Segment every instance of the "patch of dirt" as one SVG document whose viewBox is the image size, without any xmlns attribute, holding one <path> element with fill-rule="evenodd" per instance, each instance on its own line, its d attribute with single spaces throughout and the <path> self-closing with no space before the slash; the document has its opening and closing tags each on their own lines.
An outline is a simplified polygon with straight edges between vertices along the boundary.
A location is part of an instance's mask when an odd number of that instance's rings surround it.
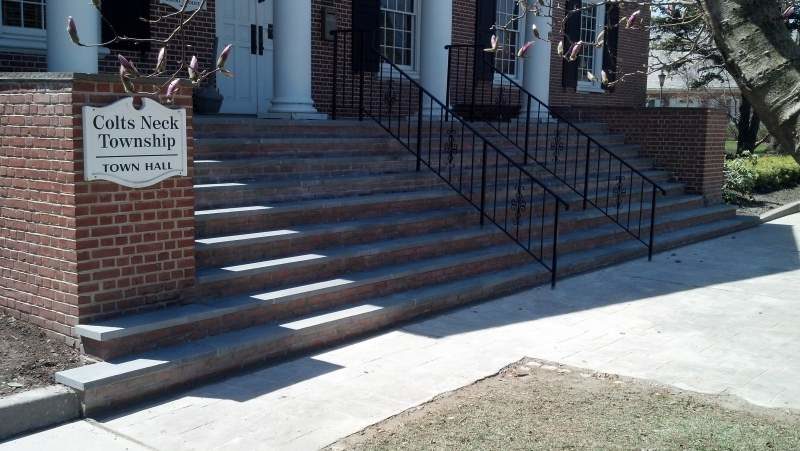
<svg viewBox="0 0 800 451">
<path fill-rule="evenodd" d="M 42 331 L 35 326 L 15 319 L 0 312 L 0 398 L 42 386 L 53 385 L 53 373 L 82 365 L 82 360 L 79 352 L 60 341 L 48 338 Z"/>
<path fill-rule="evenodd" d="M 768 211 L 796 201 L 800 201 L 800 186 L 794 188 L 777 191 L 765 194 L 754 194 L 752 200 L 747 200 L 743 199 L 738 202 L 739 213 L 758 216 Z"/>
<path fill-rule="evenodd" d="M 711 396 L 688 392 L 646 381 L 563 366 L 548 362 L 525 359 L 491 377 L 459 390 L 442 395 L 427 403 L 379 423 L 329 446 L 328 450 L 401 450 L 568 449 L 714 449 L 747 450 L 795 449 L 800 445 L 800 411 L 759 408 L 732 396 Z"/>
</svg>

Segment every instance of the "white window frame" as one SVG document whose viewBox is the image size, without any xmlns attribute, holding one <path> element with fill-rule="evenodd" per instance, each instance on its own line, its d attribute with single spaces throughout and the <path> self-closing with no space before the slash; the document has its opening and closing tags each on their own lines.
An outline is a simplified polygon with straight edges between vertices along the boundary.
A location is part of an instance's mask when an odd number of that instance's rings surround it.
<svg viewBox="0 0 800 451">
<path fill-rule="evenodd" d="M 34 50 L 45 51 L 47 38 L 46 29 L 38 29 L 3 25 L 2 8 L 0 8 L 0 48 L 14 50 Z M 43 20 L 46 20 L 43 15 Z"/>
<path fill-rule="evenodd" d="M 517 57 L 516 52 L 508 53 L 508 50 L 504 48 L 502 55 L 510 55 L 511 59 L 515 59 L 515 74 L 505 74 L 510 78 L 516 82 L 521 83 L 523 79 L 524 64 L 524 60 Z M 526 41 L 527 22 L 525 16 L 517 21 L 517 33 L 518 37 L 517 44 L 517 51 Z M 496 73 L 494 76 L 494 84 L 501 84 L 501 80 L 505 77 Z M 495 16 L 496 18 L 499 12 L 500 4 L 498 1 L 498 11 L 496 11 Z M 500 33 L 504 31 L 497 31 L 498 37 Z M 495 66 L 499 66 L 496 63 Z"/>
<path fill-rule="evenodd" d="M 583 79 L 585 74 L 579 72 L 578 76 L 577 91 L 582 92 L 604 92 L 601 83 L 603 65 L 604 47 L 596 48 L 593 42 L 585 44 L 592 47 L 594 53 L 593 58 L 594 65 L 592 72 L 596 80 L 592 82 Z M 590 0 L 586 2 L 587 6 L 594 4 L 596 9 L 595 32 L 596 37 L 605 29 L 606 15 L 606 8 L 605 1 L 601 0 Z M 587 11 L 582 11 L 581 14 L 582 15 Z"/>
<path fill-rule="evenodd" d="M 395 64 L 413 79 L 419 79 L 420 43 L 420 0 L 415 0 L 412 24 L 412 42 L 411 53 L 412 65 L 407 65 Z M 397 71 L 393 70 L 390 64 L 384 63 L 380 66 L 383 77 L 401 78 Z M 382 34 L 384 29 L 381 24 L 379 30 Z M 381 7 L 380 9 L 382 13 L 385 9 Z M 398 12 L 395 10 L 388 10 L 392 12 Z"/>
</svg>

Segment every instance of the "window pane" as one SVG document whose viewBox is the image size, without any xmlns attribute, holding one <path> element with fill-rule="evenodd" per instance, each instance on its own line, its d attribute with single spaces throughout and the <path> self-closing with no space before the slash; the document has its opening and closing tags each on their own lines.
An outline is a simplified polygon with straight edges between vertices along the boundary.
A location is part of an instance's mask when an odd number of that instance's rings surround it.
<svg viewBox="0 0 800 451">
<path fill-rule="evenodd" d="M 518 5 L 516 0 L 498 0 L 497 7 L 496 21 L 499 27 L 508 26 L 503 30 L 497 30 L 496 34 L 502 48 L 502 52 L 495 54 L 495 66 L 503 73 L 513 77 L 517 76 L 516 54 L 518 50 L 519 46 L 521 31 L 520 20 L 510 20 L 518 14 Z"/>
<path fill-rule="evenodd" d="M 3 0 L 2 5 L 3 25 L 20 27 L 22 26 L 21 13 L 21 5 L 19 1 L 11 0 Z"/>
<path fill-rule="evenodd" d="M 23 3 L 23 15 L 24 27 L 31 28 L 43 28 L 43 13 L 41 4 L 31 3 Z"/>
<path fill-rule="evenodd" d="M 381 5 L 382 25 L 383 29 L 381 47 L 382 53 L 391 61 L 399 65 L 411 65 L 413 60 L 414 28 L 414 3 L 410 0 L 385 0 Z"/>
</svg>

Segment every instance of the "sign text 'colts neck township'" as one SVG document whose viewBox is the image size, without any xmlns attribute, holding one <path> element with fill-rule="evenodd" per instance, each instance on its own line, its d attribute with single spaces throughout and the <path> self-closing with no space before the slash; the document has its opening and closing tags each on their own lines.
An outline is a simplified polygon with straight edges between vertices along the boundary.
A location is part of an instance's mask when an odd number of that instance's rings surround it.
<svg viewBox="0 0 800 451">
<path fill-rule="evenodd" d="M 134 108 L 133 98 L 124 98 L 108 106 L 99 108 L 87 106 L 83 108 L 84 160 L 84 175 L 86 180 L 108 180 L 124 186 L 135 188 L 147 187 L 173 176 L 188 176 L 187 164 L 186 113 L 184 109 L 170 109 L 149 98 L 142 98 L 142 109 Z"/>
</svg>

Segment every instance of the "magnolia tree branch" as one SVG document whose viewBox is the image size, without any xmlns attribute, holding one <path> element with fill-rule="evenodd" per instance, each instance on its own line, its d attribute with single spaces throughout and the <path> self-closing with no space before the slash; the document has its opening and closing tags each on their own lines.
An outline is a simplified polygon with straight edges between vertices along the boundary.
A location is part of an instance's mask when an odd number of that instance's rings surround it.
<svg viewBox="0 0 800 451">
<path fill-rule="evenodd" d="M 86 47 L 103 47 L 119 42 L 148 43 L 155 43 L 163 45 L 157 55 L 154 71 L 149 73 L 141 73 L 131 61 L 121 54 L 118 54 L 120 80 L 126 92 L 147 95 L 158 95 L 162 93 L 170 103 L 179 90 L 183 72 L 187 73 L 185 78 L 194 85 L 198 85 L 213 75 L 219 73 L 230 77 L 234 74 L 225 67 L 233 45 L 227 45 L 219 54 L 215 68 L 208 70 L 201 69 L 197 57 L 193 55 L 188 65 L 183 55 L 178 61 L 178 68 L 173 71 L 167 71 L 167 45 L 180 36 L 203 8 L 208 0 L 202 0 L 197 9 L 186 17 L 189 0 L 183 0 L 181 7 L 178 11 L 159 16 L 154 19 L 142 18 L 138 19 L 150 23 L 159 23 L 173 17 L 179 17 L 179 23 L 165 39 L 141 38 L 120 35 L 109 20 L 103 15 L 101 0 L 91 0 L 101 18 L 111 31 L 113 38 L 106 42 L 98 43 L 85 43 L 80 40 L 77 26 L 71 15 L 67 20 L 67 32 L 72 42 L 79 46 Z M 136 88 L 135 80 L 139 78 L 158 78 L 166 78 L 153 92 Z M 185 53 L 185 46 L 181 41 L 181 51 Z"/>
</svg>

